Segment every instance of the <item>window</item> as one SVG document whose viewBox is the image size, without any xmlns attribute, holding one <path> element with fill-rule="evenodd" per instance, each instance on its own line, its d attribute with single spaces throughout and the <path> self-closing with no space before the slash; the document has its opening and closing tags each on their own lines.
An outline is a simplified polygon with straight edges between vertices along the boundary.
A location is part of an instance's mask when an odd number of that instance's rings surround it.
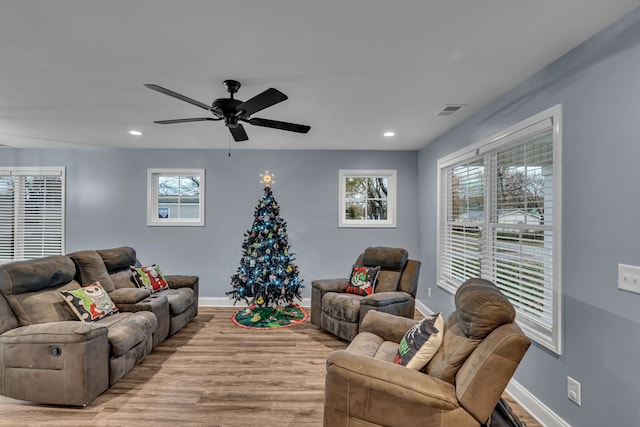
<svg viewBox="0 0 640 427">
<path fill-rule="evenodd" d="M 65 168 L 0 168 L 0 263 L 29 259 L 53 255 L 60 255 L 64 253 L 64 217 L 65 199 L 64 190 Z"/>
<path fill-rule="evenodd" d="M 204 169 L 148 169 L 147 225 L 152 226 L 204 226 Z"/>
<path fill-rule="evenodd" d="M 558 105 L 518 124 L 495 137 L 439 161 L 439 199 L 438 285 L 453 292 L 468 278 L 482 277 L 495 283 L 511 301 L 516 309 L 518 323 L 530 337 L 558 354 L 561 354 L 560 327 L 560 281 L 561 135 L 560 131 L 561 109 Z"/>
<path fill-rule="evenodd" d="M 339 177 L 340 184 L 339 191 L 339 227 L 396 227 L 396 170 L 339 170 Z"/>
</svg>

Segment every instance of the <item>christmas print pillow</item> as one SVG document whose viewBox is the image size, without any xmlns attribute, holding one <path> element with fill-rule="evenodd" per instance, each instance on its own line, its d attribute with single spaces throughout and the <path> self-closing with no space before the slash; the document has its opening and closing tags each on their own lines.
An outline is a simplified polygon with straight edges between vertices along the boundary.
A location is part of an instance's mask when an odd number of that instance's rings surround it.
<svg viewBox="0 0 640 427">
<path fill-rule="evenodd" d="M 346 292 L 349 293 L 364 296 L 371 295 L 374 291 L 375 283 L 381 267 L 368 267 L 353 265 L 353 266 Z"/>
<path fill-rule="evenodd" d="M 118 307 L 111 299 L 109 295 L 104 289 L 98 281 L 92 284 L 75 290 L 65 290 L 59 291 L 62 297 L 76 315 L 82 321 L 94 321 L 105 317 L 119 311 Z"/>
<path fill-rule="evenodd" d="M 132 271 L 135 284 L 139 287 L 147 290 L 151 293 L 157 292 L 169 288 L 169 286 L 160 269 L 157 264 L 154 264 L 150 266 L 137 267 L 131 266 Z"/>
<path fill-rule="evenodd" d="M 443 337 L 444 321 L 441 313 L 436 313 L 423 319 L 406 332 L 399 345 L 394 361 L 394 363 L 403 365 L 411 369 L 420 370 L 430 361 L 440 347 Z"/>
</svg>

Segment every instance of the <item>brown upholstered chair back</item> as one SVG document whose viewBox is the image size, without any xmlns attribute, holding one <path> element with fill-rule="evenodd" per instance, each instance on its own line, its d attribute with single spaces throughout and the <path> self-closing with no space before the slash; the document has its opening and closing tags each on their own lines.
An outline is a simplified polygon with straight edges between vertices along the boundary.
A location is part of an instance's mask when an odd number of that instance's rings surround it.
<svg viewBox="0 0 640 427">
<path fill-rule="evenodd" d="M 409 293 L 415 298 L 418 283 L 418 272 L 421 264 L 417 261 L 408 259 L 408 253 L 405 249 L 388 247 L 368 247 L 357 259 L 355 264 L 370 267 L 380 266 L 380 271 L 376 283 L 375 292 L 393 292 L 398 290 Z"/>
<path fill-rule="evenodd" d="M 446 319 L 442 344 L 426 368 L 426 372 L 430 375 L 455 385 L 457 397 L 463 407 L 478 420 L 486 420 L 528 348 L 531 342 L 514 322 L 516 315 L 514 307 L 494 284 L 484 279 L 475 278 L 469 280 L 460 286 L 455 296 L 456 311 Z"/>
</svg>

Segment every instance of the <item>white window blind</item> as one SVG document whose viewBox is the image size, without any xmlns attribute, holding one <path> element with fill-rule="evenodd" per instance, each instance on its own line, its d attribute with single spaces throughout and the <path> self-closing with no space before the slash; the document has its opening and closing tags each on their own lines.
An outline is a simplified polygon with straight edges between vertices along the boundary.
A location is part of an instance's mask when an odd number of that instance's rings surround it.
<svg viewBox="0 0 640 427">
<path fill-rule="evenodd" d="M 556 106 L 523 122 L 470 151 L 464 156 L 455 155 L 440 162 L 439 238 L 438 273 L 440 286 L 453 291 L 468 278 L 482 277 L 495 283 L 511 301 L 516 309 L 518 322 L 528 335 L 559 354 L 560 350 L 560 226 L 559 222 L 560 202 L 560 125 L 560 107 Z"/>
<path fill-rule="evenodd" d="M 64 168 L 31 169 L 23 168 L 0 168 L 0 263 L 63 254 L 64 248 Z"/>
</svg>

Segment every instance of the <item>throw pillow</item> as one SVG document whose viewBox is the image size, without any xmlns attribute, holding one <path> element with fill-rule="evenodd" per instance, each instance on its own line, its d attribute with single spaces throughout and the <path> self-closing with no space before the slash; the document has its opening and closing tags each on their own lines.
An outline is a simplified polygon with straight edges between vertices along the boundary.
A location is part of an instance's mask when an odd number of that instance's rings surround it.
<svg viewBox="0 0 640 427">
<path fill-rule="evenodd" d="M 104 289 L 98 281 L 92 284 L 75 290 L 61 290 L 60 293 L 62 297 L 81 321 L 94 321 L 105 317 L 119 311 L 118 307 L 111 299 L 109 295 Z"/>
<path fill-rule="evenodd" d="M 138 287 L 146 289 L 152 293 L 160 291 L 169 288 L 169 286 L 160 269 L 157 264 L 149 266 L 138 267 L 130 266 L 133 273 L 133 277 L 135 282 Z"/>
<path fill-rule="evenodd" d="M 381 267 L 368 267 L 353 265 L 353 266 L 346 292 L 349 293 L 364 296 L 369 295 L 373 293 L 377 277 Z"/>
<path fill-rule="evenodd" d="M 411 369 L 418 370 L 422 369 L 433 357 L 440 346 L 443 338 L 444 321 L 440 312 L 426 317 L 407 331 L 401 341 L 395 358 L 394 363 L 403 365 Z"/>
</svg>

